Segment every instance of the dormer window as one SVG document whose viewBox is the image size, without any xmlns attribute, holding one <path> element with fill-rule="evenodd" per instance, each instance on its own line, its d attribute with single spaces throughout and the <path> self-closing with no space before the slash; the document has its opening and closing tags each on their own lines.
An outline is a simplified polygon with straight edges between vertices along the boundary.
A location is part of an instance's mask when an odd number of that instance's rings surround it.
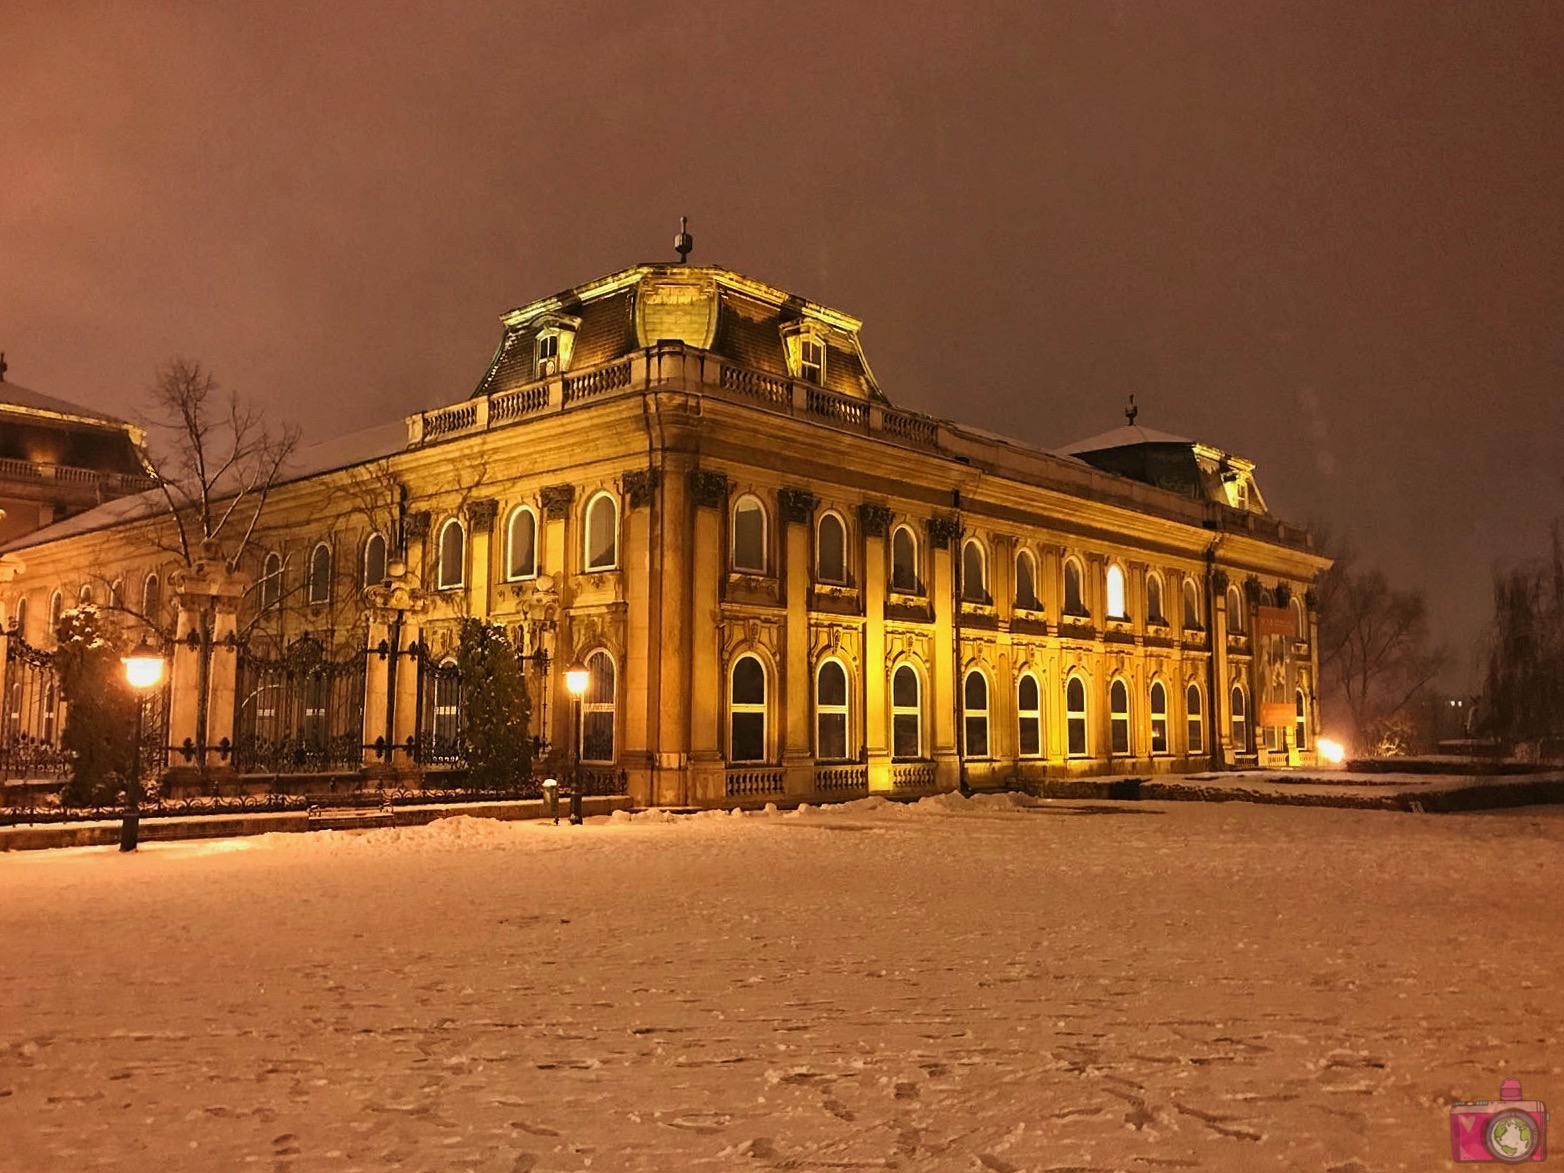
<svg viewBox="0 0 1564 1173">
<path fill-rule="evenodd" d="M 537 335 L 536 345 L 535 377 L 539 379 L 551 377 L 559 372 L 559 334 L 556 330 Z"/>
<path fill-rule="evenodd" d="M 824 383 L 825 355 L 825 347 L 819 339 L 811 336 L 802 336 L 799 341 L 799 378 L 819 385 Z"/>
</svg>

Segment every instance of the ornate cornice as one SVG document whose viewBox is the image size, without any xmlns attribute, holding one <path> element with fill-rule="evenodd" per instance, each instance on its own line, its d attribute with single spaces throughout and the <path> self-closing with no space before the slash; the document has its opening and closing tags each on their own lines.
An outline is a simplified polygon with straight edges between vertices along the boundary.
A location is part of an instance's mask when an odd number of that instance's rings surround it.
<svg viewBox="0 0 1564 1173">
<path fill-rule="evenodd" d="M 696 469 L 689 472 L 689 490 L 695 505 L 711 508 L 720 508 L 724 506 L 728 491 L 728 477 L 720 471 Z"/>
<path fill-rule="evenodd" d="M 786 523 L 810 524 L 819 501 L 818 497 L 808 490 L 791 487 L 784 487 L 779 492 L 779 502 L 781 518 Z"/>
<path fill-rule="evenodd" d="M 860 525 L 866 537 L 886 538 L 892 513 L 888 506 L 872 502 L 866 502 L 859 505 L 858 512 Z"/>
<path fill-rule="evenodd" d="M 621 479 L 623 491 L 631 508 L 642 507 L 651 505 L 661 480 L 660 470 L 653 468 L 625 472 Z"/>
<path fill-rule="evenodd" d="M 575 497 L 575 486 L 568 484 L 546 486 L 541 490 L 540 499 L 547 519 L 558 520 L 568 518 L 570 509 Z"/>
</svg>

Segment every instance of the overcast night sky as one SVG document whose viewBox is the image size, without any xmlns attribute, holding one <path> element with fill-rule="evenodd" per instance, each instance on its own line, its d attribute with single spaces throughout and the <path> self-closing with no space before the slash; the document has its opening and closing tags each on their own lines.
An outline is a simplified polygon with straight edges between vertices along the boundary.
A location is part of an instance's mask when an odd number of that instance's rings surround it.
<svg viewBox="0 0 1564 1173">
<path fill-rule="evenodd" d="M 690 216 L 697 262 L 723 264 L 864 318 L 868 357 L 891 400 L 1054 447 L 1115 426 L 1132 391 L 1146 426 L 1193 436 L 1252 458 L 1272 511 L 1349 533 L 1399 584 L 1427 588 L 1438 633 L 1462 664 L 1491 609 L 1491 565 L 1544 550 L 1549 519 L 1563 513 L 1564 255 L 1564 6 L 1556 3 L 1025 3 L 518 3 L 87 4 L 0 0 L 0 342 L 18 384 L 132 417 L 159 361 L 184 353 L 319 438 L 469 395 L 500 336 L 500 312 L 641 260 L 669 259 L 680 213 Z"/>
</svg>

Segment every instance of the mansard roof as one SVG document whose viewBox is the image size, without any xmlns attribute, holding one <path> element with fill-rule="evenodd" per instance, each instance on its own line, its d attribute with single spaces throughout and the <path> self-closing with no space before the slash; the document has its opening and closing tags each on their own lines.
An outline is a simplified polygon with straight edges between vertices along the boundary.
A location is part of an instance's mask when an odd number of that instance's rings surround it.
<svg viewBox="0 0 1564 1173">
<path fill-rule="evenodd" d="M 1077 458 L 1097 469 L 1171 491 L 1255 513 L 1267 513 L 1253 476 L 1254 463 L 1188 438 L 1147 428 L 1131 423 L 1057 449 L 1058 454 Z"/>
<path fill-rule="evenodd" d="M 860 320 L 722 267 L 678 264 L 641 264 L 510 311 L 501 318 L 506 330 L 472 397 L 505 392 L 538 380 L 537 345 L 540 335 L 563 332 L 570 337 L 560 351 L 560 369 L 583 369 L 613 361 L 661 341 L 677 341 L 715 353 L 749 369 L 784 378 L 794 373 L 788 339 L 805 333 L 826 349 L 822 387 L 844 395 L 884 402 L 859 342 Z"/>
<path fill-rule="evenodd" d="M 126 421 L 115 416 L 34 391 L 0 378 L 0 412 L 57 418 L 73 422 L 95 424 L 118 428 L 128 426 Z"/>
</svg>

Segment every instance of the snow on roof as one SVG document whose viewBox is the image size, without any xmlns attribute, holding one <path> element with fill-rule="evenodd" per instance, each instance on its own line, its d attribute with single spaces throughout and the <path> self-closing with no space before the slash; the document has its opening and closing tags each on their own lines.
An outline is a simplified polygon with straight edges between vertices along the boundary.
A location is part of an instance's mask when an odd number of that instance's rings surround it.
<svg viewBox="0 0 1564 1173">
<path fill-rule="evenodd" d="M 30 390 L 17 384 L 0 379 L 0 410 L 12 406 L 31 411 L 42 411 L 75 419 L 120 426 L 128 422 L 115 416 Z"/>
<path fill-rule="evenodd" d="M 404 420 L 398 419 L 338 436 L 301 448 L 286 465 L 279 483 L 284 484 L 335 470 L 349 467 L 394 454 L 406 446 L 406 426 Z M 161 489 L 155 488 L 138 494 L 113 499 L 86 511 L 18 538 L 2 548 L 9 551 L 28 548 L 158 514 L 166 510 L 167 502 Z"/>
<path fill-rule="evenodd" d="M 1191 439 L 1131 424 L 1073 443 L 1056 450 L 1060 454 L 1068 455 L 1148 444 L 1174 444 L 1189 445 L 1195 443 Z"/>
</svg>

